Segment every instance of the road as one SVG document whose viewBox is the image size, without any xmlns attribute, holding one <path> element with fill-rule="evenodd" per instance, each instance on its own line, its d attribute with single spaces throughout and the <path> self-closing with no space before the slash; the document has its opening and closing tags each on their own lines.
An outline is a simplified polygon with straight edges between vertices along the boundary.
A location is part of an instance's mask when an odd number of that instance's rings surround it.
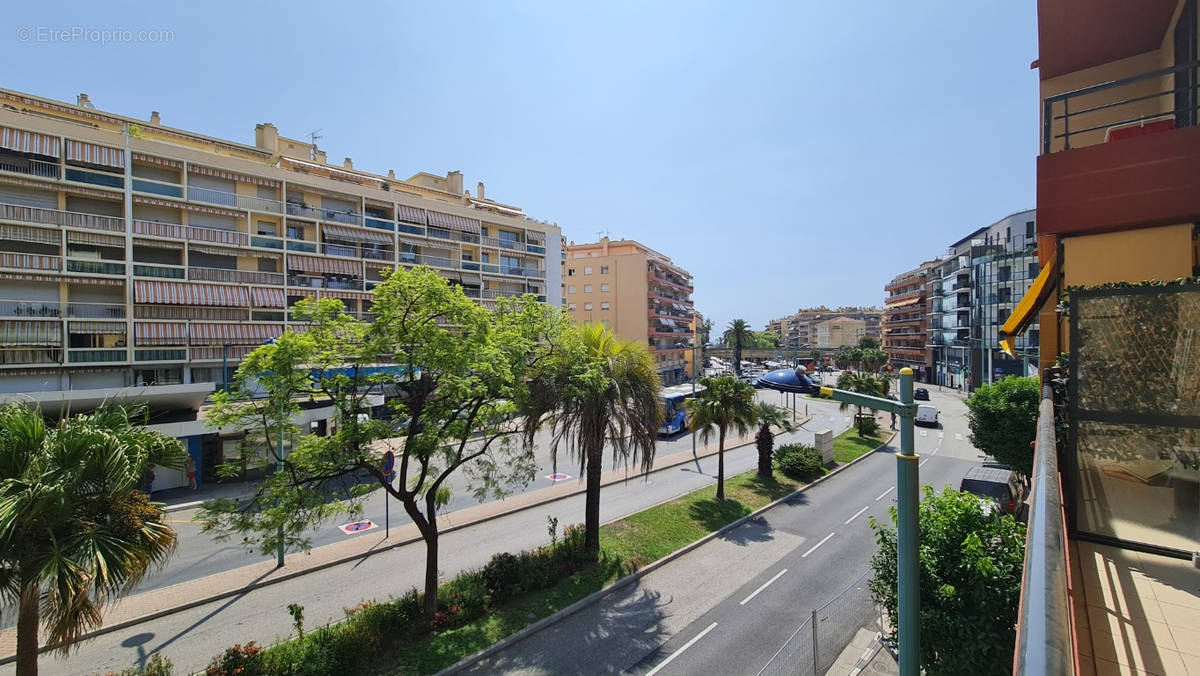
<svg viewBox="0 0 1200 676">
<path fill-rule="evenodd" d="M 782 505 L 644 576 L 636 583 L 614 591 L 595 604 L 503 650 L 470 669 L 474 673 L 568 674 L 597 673 L 686 674 L 699 673 L 756 674 L 810 613 L 867 572 L 875 547 L 868 519 L 887 519 L 887 508 L 894 502 L 895 460 L 892 451 L 881 451 Z M 935 393 L 932 402 L 943 411 L 943 429 L 919 429 L 916 440 L 922 484 L 939 488 L 956 483 L 983 456 L 966 441 L 965 408 L 958 398 Z"/>
<path fill-rule="evenodd" d="M 398 596 L 422 584 L 424 549 L 418 542 L 353 562 L 343 564 L 106 634 L 85 642 L 66 659 L 42 656 L 42 674 L 76 674 L 119 670 L 140 662 L 157 651 L 172 659 L 178 672 L 203 669 L 211 657 L 230 645 L 252 641 L 268 643 L 291 632 L 291 620 L 285 606 L 296 602 L 304 607 L 309 629 L 343 618 L 345 609 L 365 600 Z M 444 580 L 465 569 L 481 566 L 495 553 L 530 548 L 548 543 L 547 518 L 557 518 L 561 527 L 583 521 L 583 495 L 577 495 L 444 535 L 440 540 L 441 574 Z M 603 488 L 601 505 L 602 520 L 611 521 L 710 484 L 715 481 L 716 457 L 700 459 L 700 472 L 691 464 L 664 470 Z M 847 428 L 850 420 L 832 402 L 808 401 L 814 420 L 805 430 L 779 438 L 780 443 L 795 441 L 812 442 L 812 429 L 832 428 L 839 431 Z M 726 453 L 727 473 L 732 474 L 752 470 L 756 465 L 756 452 L 752 445 Z M 183 553 L 193 562 L 188 565 L 209 568 L 218 557 Z M 759 392 L 765 401 L 780 402 L 778 393 Z M 670 442 L 691 449 L 689 435 Z M 12 663 L 0 667 L 0 674 L 14 673 Z"/>
</svg>

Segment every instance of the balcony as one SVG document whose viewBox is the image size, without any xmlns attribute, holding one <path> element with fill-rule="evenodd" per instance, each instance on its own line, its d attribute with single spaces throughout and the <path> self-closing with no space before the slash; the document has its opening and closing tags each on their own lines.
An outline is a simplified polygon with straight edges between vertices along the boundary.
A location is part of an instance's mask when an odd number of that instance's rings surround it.
<svg viewBox="0 0 1200 676">
<path fill-rule="evenodd" d="M 1162 225 L 1195 221 L 1200 214 L 1200 191 L 1195 190 L 1196 168 L 1200 163 L 1200 127 L 1195 126 L 1197 85 L 1194 76 L 1200 63 L 1192 63 L 1149 71 L 1051 96 L 1043 101 L 1042 155 L 1037 158 L 1037 205 L 1039 233 L 1061 234 L 1104 231 L 1128 227 Z"/>
<path fill-rule="evenodd" d="M 481 237 L 472 233 L 443 229 L 430 226 L 424 233 L 426 237 L 453 241 L 477 244 L 480 242 Z"/>
<path fill-rule="evenodd" d="M 184 191 L 182 186 L 175 184 L 135 177 L 132 180 L 132 190 L 138 192 L 176 198 L 182 198 Z"/>
<path fill-rule="evenodd" d="M 124 319 L 126 315 L 126 308 L 125 304 L 107 303 L 67 302 L 67 317 L 83 319 Z"/>
<path fill-rule="evenodd" d="M 0 158 L 0 171 L 16 173 L 51 179 L 58 179 L 60 174 L 60 166 L 56 163 L 13 155 L 3 154 Z"/>
<path fill-rule="evenodd" d="M 178 266 L 133 263 L 133 275 L 136 277 L 145 277 L 165 279 L 185 279 L 187 275 L 185 267 Z"/>
<path fill-rule="evenodd" d="M 273 236 L 261 235 L 254 235 L 250 237 L 250 246 L 278 250 L 284 249 L 284 243 L 282 239 Z"/>
<path fill-rule="evenodd" d="M 187 200 L 244 209 L 254 210 L 279 214 L 283 212 L 282 204 L 277 200 L 226 192 L 212 189 L 191 186 L 187 187 Z"/>
<path fill-rule="evenodd" d="M 311 253 L 316 253 L 318 249 L 317 243 L 300 240 L 288 239 L 286 242 L 286 249 L 289 251 L 293 251 Z"/>
<path fill-rule="evenodd" d="M 71 273 L 78 273 L 90 275 L 101 275 L 120 276 L 125 275 L 126 267 L 124 263 L 101 260 L 83 259 L 68 259 L 66 262 L 65 271 Z"/>
<path fill-rule="evenodd" d="M 74 364 L 85 363 L 102 363 L 125 362 L 128 358 L 128 354 L 126 349 L 122 348 L 120 349 L 72 349 L 68 350 L 68 363 Z"/>
<path fill-rule="evenodd" d="M 6 221 L 65 226 L 112 232 L 125 232 L 124 218 L 23 206 L 10 204 L 0 204 L 0 220 Z"/>
<path fill-rule="evenodd" d="M 13 269 L 43 271 L 57 271 L 61 269 L 61 259 L 57 256 L 10 252 L 0 252 L 0 267 Z"/>
<path fill-rule="evenodd" d="M 364 219 L 364 223 L 367 227 L 390 231 L 395 231 L 395 224 L 389 220 L 382 219 L 370 216 L 366 216 Z"/>
<path fill-rule="evenodd" d="M 96 171 L 76 166 L 68 165 L 65 170 L 64 178 L 69 181 L 119 189 L 124 187 L 124 179 L 123 175 L 100 171 Z"/>
<path fill-rule="evenodd" d="M 210 281 L 243 284 L 270 285 L 279 286 L 284 284 L 285 276 L 280 273 L 215 268 L 195 267 L 188 267 L 188 278 L 193 281 Z"/>
<path fill-rule="evenodd" d="M 248 310 L 237 308 L 222 308 L 191 306 L 148 305 L 139 304 L 134 306 L 134 318 L 140 319 L 191 320 L 214 321 L 246 321 L 249 317 Z"/>
<path fill-rule="evenodd" d="M 62 347 L 46 347 L 28 348 L 0 346 L 0 367 L 45 364 L 60 364 L 62 360 Z"/>
</svg>

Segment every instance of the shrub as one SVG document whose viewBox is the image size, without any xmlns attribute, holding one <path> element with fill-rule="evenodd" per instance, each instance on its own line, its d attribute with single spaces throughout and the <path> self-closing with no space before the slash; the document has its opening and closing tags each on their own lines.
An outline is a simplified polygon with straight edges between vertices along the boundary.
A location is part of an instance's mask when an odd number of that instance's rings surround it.
<svg viewBox="0 0 1200 676">
<path fill-rule="evenodd" d="M 262 650 L 254 641 L 243 644 L 236 644 L 211 660 L 205 672 L 207 676 L 256 676 L 267 673 L 263 667 Z"/>
<path fill-rule="evenodd" d="M 863 437 L 869 436 L 873 437 L 878 435 L 880 428 L 878 421 L 872 416 L 863 416 L 858 423 L 858 436 Z"/>
<path fill-rule="evenodd" d="M 483 568 L 482 575 L 492 599 L 496 602 L 503 602 L 515 594 L 514 588 L 517 584 L 520 564 L 516 556 L 506 552 L 494 555 Z"/>
<path fill-rule="evenodd" d="M 1036 435 L 1041 388 L 1037 378 L 1008 377 L 989 385 L 980 386 L 966 401 L 971 443 L 986 454 L 1027 476 L 1032 474 L 1033 450 L 1030 444 Z"/>
<path fill-rule="evenodd" d="M 173 663 L 168 659 L 158 654 L 153 654 L 143 667 L 130 667 L 118 672 L 107 671 L 106 676 L 173 676 Z"/>
<path fill-rule="evenodd" d="M 490 597 L 488 584 L 482 571 L 466 571 L 444 585 L 439 590 L 439 606 L 453 613 L 461 614 L 464 621 L 477 617 L 485 611 L 489 604 Z"/>
<path fill-rule="evenodd" d="M 803 444 L 788 444 L 776 449 L 774 458 L 775 466 L 786 475 L 794 479 L 803 480 L 809 480 L 823 473 L 821 453 L 813 447 Z"/>
</svg>

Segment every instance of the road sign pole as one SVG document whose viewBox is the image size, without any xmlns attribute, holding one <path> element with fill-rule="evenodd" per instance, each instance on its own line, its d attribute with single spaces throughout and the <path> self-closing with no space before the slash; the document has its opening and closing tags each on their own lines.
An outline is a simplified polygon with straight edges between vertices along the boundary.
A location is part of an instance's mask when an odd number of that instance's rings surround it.
<svg viewBox="0 0 1200 676">
<path fill-rule="evenodd" d="M 385 503 L 385 540 L 390 536 L 390 497 L 388 492 L 386 489 L 382 492 Z"/>
<path fill-rule="evenodd" d="M 918 676 L 920 672 L 919 659 L 920 644 L 918 547 L 919 463 L 914 451 L 914 417 L 910 407 L 913 403 L 913 370 L 905 366 L 900 372 L 900 402 L 907 406 L 901 412 L 900 453 L 897 457 L 898 535 L 898 580 L 899 664 L 901 676 Z"/>
</svg>

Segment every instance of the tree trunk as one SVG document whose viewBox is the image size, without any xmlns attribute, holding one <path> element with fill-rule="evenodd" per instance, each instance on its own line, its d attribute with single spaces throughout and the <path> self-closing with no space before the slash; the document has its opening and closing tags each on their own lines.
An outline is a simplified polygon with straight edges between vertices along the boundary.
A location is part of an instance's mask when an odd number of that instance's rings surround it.
<svg viewBox="0 0 1200 676">
<path fill-rule="evenodd" d="M 770 478 L 772 475 L 772 466 L 773 438 L 768 430 L 764 430 L 760 429 L 756 440 L 756 444 L 758 451 L 758 466 L 757 473 L 760 478 Z"/>
<path fill-rule="evenodd" d="M 724 480 L 725 473 L 724 466 L 724 451 L 725 431 L 724 427 L 719 427 L 718 472 L 718 480 L 716 496 L 717 500 L 721 501 L 725 501 Z"/>
<path fill-rule="evenodd" d="M 39 634 L 38 630 L 40 609 L 39 604 L 40 588 L 35 584 L 30 584 L 22 592 L 19 603 L 17 629 L 16 676 L 36 676 L 38 672 L 38 648 Z"/>
<path fill-rule="evenodd" d="M 585 550 L 594 553 L 598 553 L 600 548 L 599 538 L 600 514 L 601 468 L 603 452 L 603 445 L 596 449 L 588 449 L 586 460 L 585 532 Z"/>
<path fill-rule="evenodd" d="M 426 546 L 426 554 L 423 613 L 426 620 L 432 621 L 437 611 L 438 569 L 438 539 L 439 535 L 435 528 L 431 528 L 427 534 L 423 534 Z"/>
</svg>

